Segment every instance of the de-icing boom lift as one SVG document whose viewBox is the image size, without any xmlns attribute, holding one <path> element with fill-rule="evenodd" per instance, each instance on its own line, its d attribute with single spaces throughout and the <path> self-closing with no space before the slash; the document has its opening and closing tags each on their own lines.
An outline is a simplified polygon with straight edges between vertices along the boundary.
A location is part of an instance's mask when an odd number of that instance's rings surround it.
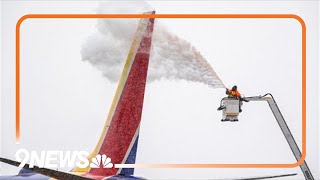
<svg viewBox="0 0 320 180">
<path fill-rule="evenodd" d="M 282 131 L 282 132 L 286 139 L 297 161 L 299 161 L 301 157 L 301 152 L 284 118 L 281 113 L 279 108 L 276 103 L 276 102 L 273 97 L 272 94 L 268 93 L 263 96 L 259 96 L 247 97 L 243 98 L 244 100 L 251 101 L 267 101 L 267 102 L 275 117 Z M 242 102 L 239 100 L 235 98 L 223 98 L 221 101 L 220 107 L 222 107 L 223 111 L 223 117 L 222 121 L 236 121 L 238 120 L 239 110 L 239 106 L 240 108 Z M 300 167 L 304 175 L 306 180 L 314 180 L 314 177 L 313 177 L 309 168 L 307 165 L 306 161 L 304 160 Z"/>
</svg>

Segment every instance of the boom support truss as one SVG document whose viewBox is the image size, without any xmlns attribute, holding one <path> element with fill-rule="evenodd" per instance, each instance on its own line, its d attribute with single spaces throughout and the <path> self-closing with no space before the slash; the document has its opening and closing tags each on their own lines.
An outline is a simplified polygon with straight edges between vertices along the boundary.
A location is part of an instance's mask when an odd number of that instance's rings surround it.
<svg viewBox="0 0 320 180">
<path fill-rule="evenodd" d="M 301 157 L 301 152 L 291 132 L 290 131 L 288 126 L 285 120 L 280 111 L 279 107 L 278 107 L 276 102 L 271 94 L 267 94 L 263 96 L 258 96 L 248 97 L 244 98 L 249 101 L 267 101 L 269 105 L 269 106 L 273 113 L 290 147 L 297 161 L 299 161 Z M 314 178 L 305 160 L 304 160 L 300 167 L 304 175 L 306 180 L 314 180 Z"/>
</svg>

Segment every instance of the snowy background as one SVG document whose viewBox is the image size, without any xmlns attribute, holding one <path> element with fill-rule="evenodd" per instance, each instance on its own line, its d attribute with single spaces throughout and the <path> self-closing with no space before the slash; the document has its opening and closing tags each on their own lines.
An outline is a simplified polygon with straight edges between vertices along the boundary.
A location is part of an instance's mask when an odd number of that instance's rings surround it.
<svg viewBox="0 0 320 180">
<path fill-rule="evenodd" d="M 103 3 L 82 1 L 76 3 L 64 1 L 41 2 L 1 1 L 1 8 L 1 126 L 1 156 L 13 159 L 16 150 L 20 148 L 31 150 L 82 150 L 91 151 L 96 143 L 107 115 L 117 85 L 103 74 L 104 68 L 98 68 L 87 61 L 83 61 L 83 49 L 87 47 L 91 37 L 100 32 L 97 19 L 28 19 L 21 25 L 21 143 L 16 146 L 14 133 L 15 117 L 15 24 L 22 15 L 33 13 L 90 13 L 118 11 L 122 13 L 129 12 L 136 13 L 146 7 L 146 2 L 134 3 L 132 9 L 117 9 L 129 3 L 121 0 L 119 4 L 107 2 Z M 147 86 L 141 127 L 137 163 L 141 164 L 150 163 L 295 163 L 295 159 L 270 110 L 266 103 L 253 102 L 245 103 L 238 123 L 220 123 L 221 112 L 216 111 L 225 90 L 212 88 L 204 83 L 190 81 L 186 78 L 170 78 L 149 79 Z M 296 140 L 301 148 L 301 25 L 295 19 L 156 19 L 155 29 L 160 26 L 184 40 L 196 48 L 211 66 L 226 86 L 231 87 L 237 83 L 240 92 L 245 96 L 262 95 L 269 92 L 273 94 Z M 307 162 L 315 178 L 319 178 L 319 102 L 318 25 L 319 2 L 315 1 L 260 1 L 215 2 L 207 1 L 194 2 L 188 1 L 149 1 L 147 6 L 155 9 L 159 13 L 208 13 L 212 14 L 231 13 L 269 13 L 296 14 L 303 18 L 307 26 L 307 152 Z M 135 169 L 135 175 L 155 179 L 180 179 L 237 178 L 299 172 L 298 176 L 288 178 L 302 179 L 303 175 L 298 167 L 291 169 Z M 18 169 L 1 163 L 1 174 L 15 174 Z M 165 72 L 177 70 L 175 66 L 165 66 Z M 150 58 L 150 67 L 156 67 L 157 60 Z M 130 36 L 130 32 L 124 29 L 123 36 Z M 128 49 L 124 46 L 121 52 L 127 53 Z M 116 65 L 121 67 L 126 59 Z M 114 74 L 122 72 L 120 67 Z M 110 46 L 118 41 L 110 41 Z"/>
</svg>

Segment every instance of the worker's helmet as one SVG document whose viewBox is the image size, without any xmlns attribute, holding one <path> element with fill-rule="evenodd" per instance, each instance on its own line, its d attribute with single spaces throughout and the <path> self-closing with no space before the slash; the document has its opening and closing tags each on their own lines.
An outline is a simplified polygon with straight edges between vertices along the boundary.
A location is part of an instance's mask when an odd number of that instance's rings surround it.
<svg viewBox="0 0 320 180">
<path fill-rule="evenodd" d="M 232 87 L 232 90 L 235 90 L 233 91 L 237 90 L 237 86 L 236 85 Z"/>
</svg>

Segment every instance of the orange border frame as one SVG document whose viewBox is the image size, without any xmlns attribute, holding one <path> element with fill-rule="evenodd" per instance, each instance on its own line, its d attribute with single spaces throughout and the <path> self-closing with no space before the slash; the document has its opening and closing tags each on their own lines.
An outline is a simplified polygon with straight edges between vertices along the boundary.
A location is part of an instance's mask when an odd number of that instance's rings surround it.
<svg viewBox="0 0 320 180">
<path fill-rule="evenodd" d="M 20 29 L 22 22 L 27 19 L 36 18 L 105 18 L 234 18 L 238 19 L 241 18 L 271 18 L 275 19 L 284 18 L 294 19 L 298 21 L 301 25 L 302 29 L 302 154 L 300 160 L 295 163 L 291 164 L 126 164 L 127 168 L 131 167 L 136 168 L 291 168 L 296 167 L 303 163 L 305 159 L 306 155 L 306 26 L 304 20 L 300 17 L 296 15 L 292 14 L 29 14 L 21 17 L 18 21 L 16 25 L 16 143 L 19 144 L 20 142 Z"/>
</svg>

